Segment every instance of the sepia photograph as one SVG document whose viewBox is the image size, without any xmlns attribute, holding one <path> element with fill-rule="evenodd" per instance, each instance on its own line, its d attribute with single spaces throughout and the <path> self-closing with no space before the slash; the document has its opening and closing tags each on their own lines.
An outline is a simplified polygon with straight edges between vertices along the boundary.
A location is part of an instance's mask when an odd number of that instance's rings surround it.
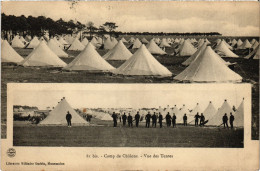
<svg viewBox="0 0 260 171">
<path fill-rule="evenodd" d="M 244 144 L 244 100 L 248 100 L 245 94 L 242 90 L 246 91 L 243 86 L 220 86 L 221 88 L 209 84 L 206 90 L 204 86 L 176 86 L 173 84 L 139 84 L 134 86 L 130 84 L 83 84 L 73 86 L 69 89 L 64 88 L 59 84 L 54 86 L 50 84 L 32 84 L 26 85 L 16 84 L 17 90 L 12 88 L 13 98 L 13 146 L 64 146 L 75 147 L 73 146 L 88 147 L 201 147 L 214 148 L 218 147 L 227 148 L 243 148 Z"/>
<path fill-rule="evenodd" d="M 15 2 L 2 2 L 1 13 L 1 107 L 1 137 L 6 139 L 6 86 L 8 82 L 27 83 L 181 83 L 234 83 L 238 84 L 245 83 L 250 83 L 252 87 L 252 139 L 259 140 L 259 2 L 129 2 L 99 2 L 65 1 L 50 2 L 44 1 L 31 2 L 27 1 Z"/>
</svg>

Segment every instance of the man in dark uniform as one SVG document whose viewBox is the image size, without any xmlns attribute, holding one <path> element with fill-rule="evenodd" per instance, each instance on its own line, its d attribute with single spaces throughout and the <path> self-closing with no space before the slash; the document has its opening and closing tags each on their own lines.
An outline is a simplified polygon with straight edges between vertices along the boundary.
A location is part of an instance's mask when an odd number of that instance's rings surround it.
<svg viewBox="0 0 260 171">
<path fill-rule="evenodd" d="M 235 119 L 233 115 L 232 116 L 232 112 L 230 112 L 230 118 L 229 122 L 230 120 L 230 126 L 232 130 L 233 128 L 233 123 Z"/>
<path fill-rule="evenodd" d="M 132 120 L 133 122 L 131 114 L 129 113 L 127 120 L 128 120 L 128 125 L 129 127 L 133 127 Z"/>
<path fill-rule="evenodd" d="M 66 118 L 68 126 L 69 127 L 71 127 L 71 123 L 72 115 L 68 112 L 70 111 L 67 111 Z"/>
<path fill-rule="evenodd" d="M 205 118 L 203 114 L 204 113 L 201 113 L 200 120 L 200 126 L 204 126 Z"/>
<path fill-rule="evenodd" d="M 146 127 L 149 128 L 150 126 L 150 121 L 151 115 L 149 111 L 145 118 L 146 120 Z"/>
<path fill-rule="evenodd" d="M 154 114 L 152 116 L 152 127 L 156 127 L 157 117 L 154 111 Z"/>
<path fill-rule="evenodd" d="M 199 116 L 200 118 L 199 113 L 198 113 L 194 116 L 195 120 L 195 126 L 198 126 Z"/>
<path fill-rule="evenodd" d="M 126 124 L 127 117 L 125 113 L 124 113 L 122 117 L 123 122 L 123 126 L 127 125 Z"/>
<path fill-rule="evenodd" d="M 185 113 L 183 117 L 184 126 L 187 126 L 187 117 Z"/>
<path fill-rule="evenodd" d="M 138 127 L 139 126 L 139 122 L 140 118 L 139 112 L 137 112 L 136 116 L 135 114 L 136 127 Z"/>
<path fill-rule="evenodd" d="M 227 126 L 227 128 L 229 128 L 228 125 L 228 118 L 226 113 L 225 113 L 222 119 L 223 120 L 224 128 Z"/>
<path fill-rule="evenodd" d="M 169 111 L 166 116 L 166 121 L 167 127 L 170 127 L 171 125 L 171 119 L 172 119 L 169 113 Z"/>
<path fill-rule="evenodd" d="M 160 128 L 162 128 L 162 123 L 163 117 L 161 113 L 159 111 L 159 120 Z"/>
<path fill-rule="evenodd" d="M 116 115 L 114 111 L 112 115 L 112 116 L 114 124 L 114 127 L 117 127 L 117 113 Z"/>
<path fill-rule="evenodd" d="M 176 120 L 177 118 L 175 114 L 173 112 L 172 121 L 173 128 L 176 127 Z"/>
</svg>

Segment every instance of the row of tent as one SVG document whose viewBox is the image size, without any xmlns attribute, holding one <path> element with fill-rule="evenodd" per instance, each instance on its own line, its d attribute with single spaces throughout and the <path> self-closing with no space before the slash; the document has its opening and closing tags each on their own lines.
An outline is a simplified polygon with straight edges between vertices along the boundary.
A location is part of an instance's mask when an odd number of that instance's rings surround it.
<svg viewBox="0 0 260 171">
<path fill-rule="evenodd" d="M 202 112 L 208 122 L 207 125 L 218 126 L 222 124 L 222 118 L 225 113 L 228 115 L 231 113 L 235 116 L 234 126 L 239 127 L 244 127 L 244 98 L 243 100 L 235 112 L 233 110 L 226 99 L 221 107 L 217 110 L 211 101 L 205 110 L 202 110 L 198 103 L 192 111 L 188 110 L 184 104 L 179 110 L 175 105 L 174 108 L 169 108 L 169 106 L 164 110 L 161 108 L 149 112 L 153 113 L 154 112 L 158 113 L 159 112 L 165 117 L 168 112 L 172 115 L 174 113 L 177 117 L 177 123 L 184 123 L 182 118 L 185 113 L 188 117 L 188 122 L 190 123 L 194 120 L 194 116 L 198 113 L 201 114 Z M 84 120 L 69 104 L 64 97 L 58 103 L 57 105 L 49 114 L 44 120 L 40 122 L 40 125 L 66 125 L 67 123 L 65 116 L 65 114 L 69 111 L 72 116 L 72 125 L 89 125 L 89 123 Z M 94 111 L 90 113 L 97 118 L 103 120 L 112 120 L 111 115 L 105 112 L 98 112 Z M 145 110 L 139 110 L 140 115 L 144 116 L 149 111 Z M 137 111 L 133 110 L 129 112 L 133 117 Z"/>
<path fill-rule="evenodd" d="M 28 66 L 51 66 L 62 67 L 66 70 L 89 70 L 108 71 L 120 75 L 146 75 L 161 76 L 165 77 L 172 76 L 172 73 L 155 59 L 150 52 L 149 48 L 157 46 L 152 39 L 147 46 L 143 45 L 132 55 L 130 51 L 125 47 L 121 40 L 117 44 L 114 48 L 109 51 L 103 58 L 99 55 L 92 43 L 88 43 L 84 50 L 70 63 L 68 65 L 59 58 L 49 46 L 56 45 L 51 39 L 47 44 L 43 41 L 24 59 L 10 46 L 6 40 L 2 44 L 2 62 L 12 62 L 16 61 L 19 65 Z M 185 61 L 184 65 L 188 66 L 185 70 L 176 76 L 175 79 L 182 81 L 199 82 L 241 82 L 243 78 L 229 68 L 227 63 L 205 43 L 188 59 L 189 62 Z M 105 59 L 110 60 L 114 60 L 118 58 L 126 60 L 120 67 L 116 69 L 108 63 Z M 223 42 L 218 45 L 226 46 Z M 12 61 L 8 60 L 12 56 Z M 53 49 L 60 49 L 57 47 Z"/>
</svg>

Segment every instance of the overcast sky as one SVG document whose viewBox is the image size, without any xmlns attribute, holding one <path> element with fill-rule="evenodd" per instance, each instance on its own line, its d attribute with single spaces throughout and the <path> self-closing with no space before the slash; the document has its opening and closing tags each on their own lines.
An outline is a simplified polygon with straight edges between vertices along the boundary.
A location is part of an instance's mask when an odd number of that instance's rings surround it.
<svg viewBox="0 0 260 171">
<path fill-rule="evenodd" d="M 242 85 L 230 84 L 207 84 L 203 86 L 199 84 L 15 84 L 19 87 L 14 88 L 13 105 L 23 105 L 36 106 L 41 109 L 46 109 L 47 106 L 52 107 L 56 106 L 62 97 L 66 98 L 73 108 L 80 108 L 84 107 L 89 108 L 135 108 L 149 107 L 150 108 L 154 107 L 157 108 L 160 106 L 165 107 L 169 104 L 172 108 L 175 104 L 180 108 L 184 103 L 189 109 L 193 109 L 198 102 L 203 109 L 207 107 L 209 101 L 212 101 L 215 107 L 219 108 L 226 98 L 231 106 L 235 105 L 237 107 L 241 102 L 243 97 L 246 97 L 247 90 Z"/>
<path fill-rule="evenodd" d="M 16 2 L 2 2 L 2 12 L 13 15 L 38 16 L 43 15 L 56 20 L 60 18 L 67 20 L 71 19 L 86 23 L 92 20 L 97 27 L 107 21 L 116 22 L 120 31 L 161 32 L 218 32 L 228 36 L 259 36 L 259 2 L 119 2 L 79 2 L 72 7 L 71 2 Z"/>
</svg>

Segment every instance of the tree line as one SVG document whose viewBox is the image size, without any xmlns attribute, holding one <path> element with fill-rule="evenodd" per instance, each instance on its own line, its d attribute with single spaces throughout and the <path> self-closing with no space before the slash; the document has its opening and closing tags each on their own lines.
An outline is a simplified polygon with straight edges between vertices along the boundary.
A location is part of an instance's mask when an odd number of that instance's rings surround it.
<svg viewBox="0 0 260 171">
<path fill-rule="evenodd" d="M 155 35 L 174 36 L 214 36 L 221 35 L 220 33 L 216 32 L 201 33 L 197 32 L 191 33 L 183 33 L 171 32 L 167 33 L 163 32 L 129 32 L 115 31 L 118 27 L 116 23 L 112 22 L 106 22 L 99 26 L 95 26 L 94 22 L 89 21 L 89 22 L 85 24 L 78 21 L 68 20 L 70 21 L 65 21 L 61 18 L 56 21 L 50 18 L 46 18 L 45 16 L 40 16 L 36 17 L 30 16 L 26 17 L 23 15 L 19 16 L 9 15 L 3 13 L 1 14 L 2 30 L 2 34 L 5 39 L 8 35 L 13 37 L 18 34 L 22 36 L 29 35 L 32 37 L 36 36 L 40 37 L 47 33 L 51 36 L 66 34 L 80 33 L 87 35 L 91 38 L 95 35 L 104 36 L 102 35 L 108 34 L 111 36 L 118 37 L 121 35 L 150 35 L 157 36 Z"/>
</svg>

